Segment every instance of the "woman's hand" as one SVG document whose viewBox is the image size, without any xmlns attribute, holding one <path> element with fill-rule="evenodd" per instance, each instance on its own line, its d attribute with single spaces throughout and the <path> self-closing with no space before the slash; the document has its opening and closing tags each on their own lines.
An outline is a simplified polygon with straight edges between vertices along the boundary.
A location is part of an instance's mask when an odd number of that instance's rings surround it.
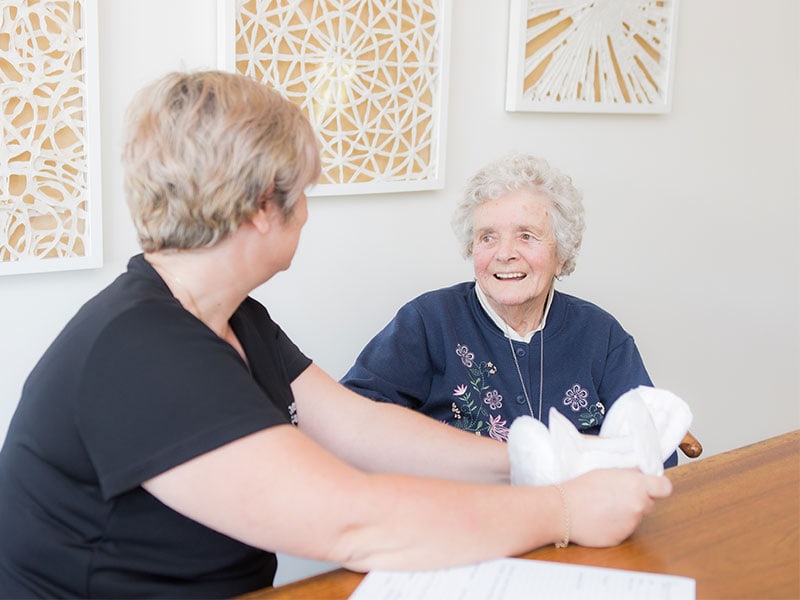
<svg viewBox="0 0 800 600">
<path fill-rule="evenodd" d="M 566 507 L 569 513 L 570 539 L 580 545 L 592 547 L 603 547 L 617 545 L 629 537 L 642 521 L 643 517 L 651 511 L 655 503 L 655 499 L 668 497 L 672 491 L 672 484 L 666 476 L 645 475 L 635 469 L 603 469 L 587 473 L 563 484 Z"/>
</svg>

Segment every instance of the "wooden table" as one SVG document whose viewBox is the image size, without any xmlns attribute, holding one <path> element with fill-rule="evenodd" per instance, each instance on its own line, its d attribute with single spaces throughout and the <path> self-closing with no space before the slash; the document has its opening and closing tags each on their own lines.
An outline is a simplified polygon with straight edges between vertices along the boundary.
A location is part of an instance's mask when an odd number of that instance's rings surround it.
<svg viewBox="0 0 800 600">
<path fill-rule="evenodd" d="M 545 548 L 526 554 L 525 558 L 685 576 L 696 579 L 696 599 L 746 599 L 751 600 L 800 599 L 800 429 L 762 442 L 679 466 L 666 471 L 674 486 L 673 496 L 659 502 L 631 538 L 619 546 L 603 549 L 593 549 L 570 545 L 567 549 Z M 248 600 L 289 598 L 346 599 L 362 581 L 363 575 L 339 568 L 334 571 L 275 588 L 267 588 L 242 596 Z"/>
</svg>

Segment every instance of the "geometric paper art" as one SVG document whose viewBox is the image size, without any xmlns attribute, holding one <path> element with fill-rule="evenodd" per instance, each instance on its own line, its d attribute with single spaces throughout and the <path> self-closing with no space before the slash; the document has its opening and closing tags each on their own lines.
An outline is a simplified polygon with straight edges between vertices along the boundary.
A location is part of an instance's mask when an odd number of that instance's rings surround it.
<svg viewBox="0 0 800 600">
<path fill-rule="evenodd" d="M 309 190 L 309 195 L 355 194 L 442 188 L 448 48 L 451 0 L 294 0 L 279 2 L 264 0 L 227 0 L 222 19 L 221 67 L 238 72 L 270 85 L 301 107 L 315 128 L 321 145 L 322 171 L 319 183 Z"/>
</svg>

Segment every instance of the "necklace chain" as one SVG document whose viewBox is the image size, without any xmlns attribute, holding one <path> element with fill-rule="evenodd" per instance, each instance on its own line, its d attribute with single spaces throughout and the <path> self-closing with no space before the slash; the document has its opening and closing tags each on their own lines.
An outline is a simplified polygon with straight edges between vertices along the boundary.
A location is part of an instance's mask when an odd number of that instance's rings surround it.
<svg viewBox="0 0 800 600">
<path fill-rule="evenodd" d="M 540 336 L 540 375 L 539 380 L 538 417 L 534 413 L 518 360 L 517 355 L 512 342 L 508 325 L 504 322 L 505 331 L 516 369 L 529 410 L 532 417 L 542 421 L 543 385 L 543 356 L 544 352 L 543 329 L 539 330 Z"/>
<path fill-rule="evenodd" d="M 170 288 L 177 301 L 182 305 L 185 310 L 194 316 L 219 337 L 231 344 L 249 367 L 249 361 L 242 345 L 226 318 L 220 330 L 215 330 L 211 321 L 206 321 L 194 296 L 186 284 L 178 277 L 173 274 L 161 264 L 157 265 L 151 262 L 152 267 L 159 273 L 163 280 L 165 276 L 180 288 L 187 295 L 189 306 L 185 304 L 175 295 L 174 291 Z"/>
<path fill-rule="evenodd" d="M 182 289 L 186 294 L 193 310 L 195 311 L 195 315 L 200 321 L 204 321 L 202 313 L 192 293 L 179 277 L 175 276 L 168 270 L 163 267 L 163 265 L 158 265 L 158 270 L 165 275 Z"/>
</svg>

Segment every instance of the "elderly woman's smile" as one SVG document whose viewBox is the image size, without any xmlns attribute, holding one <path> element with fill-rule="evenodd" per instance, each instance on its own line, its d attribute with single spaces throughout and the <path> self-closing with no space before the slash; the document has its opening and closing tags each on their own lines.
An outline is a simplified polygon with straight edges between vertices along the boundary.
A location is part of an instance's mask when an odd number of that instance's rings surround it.
<svg viewBox="0 0 800 600">
<path fill-rule="evenodd" d="M 533 189 L 523 189 L 509 192 L 497 198 L 485 201 L 475 208 L 473 219 L 474 241 L 471 249 L 476 280 L 492 307 L 517 332 L 524 335 L 538 326 L 554 279 L 560 274 L 563 262 L 558 257 L 551 218 L 552 202 L 546 194 Z"/>
</svg>

